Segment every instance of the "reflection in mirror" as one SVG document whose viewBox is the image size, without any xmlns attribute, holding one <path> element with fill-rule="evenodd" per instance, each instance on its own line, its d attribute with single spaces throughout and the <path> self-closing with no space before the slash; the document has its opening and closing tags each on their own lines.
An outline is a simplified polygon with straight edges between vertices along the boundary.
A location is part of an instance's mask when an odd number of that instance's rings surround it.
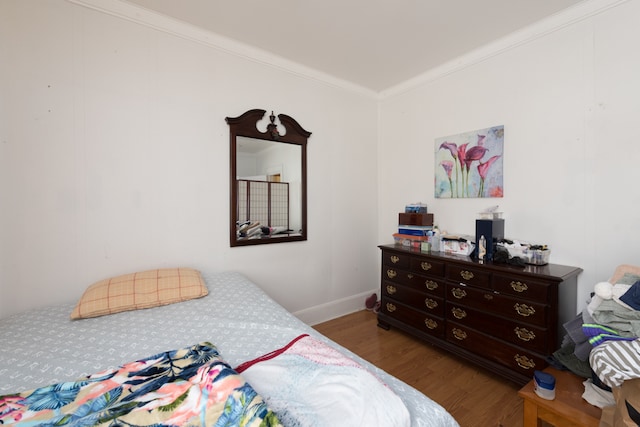
<svg viewBox="0 0 640 427">
<path fill-rule="evenodd" d="M 265 110 L 249 110 L 239 117 L 226 119 L 230 127 L 230 198 L 230 245 L 235 246 L 307 240 L 306 219 L 306 142 L 311 133 L 306 131 L 292 118 L 283 114 L 277 116 L 284 131 L 279 130 L 273 112 L 269 118 L 270 122 L 265 132 L 258 131 L 257 124 L 264 116 Z"/>
<path fill-rule="evenodd" d="M 239 237 L 245 237 L 280 234 L 301 234 L 302 229 L 301 218 L 301 146 L 238 136 L 236 142 L 236 156 L 238 193 L 237 214 L 240 227 L 246 226 L 244 230 L 238 230 Z M 258 223 L 263 226 L 254 226 L 251 231 L 246 230 L 253 223 Z"/>
</svg>

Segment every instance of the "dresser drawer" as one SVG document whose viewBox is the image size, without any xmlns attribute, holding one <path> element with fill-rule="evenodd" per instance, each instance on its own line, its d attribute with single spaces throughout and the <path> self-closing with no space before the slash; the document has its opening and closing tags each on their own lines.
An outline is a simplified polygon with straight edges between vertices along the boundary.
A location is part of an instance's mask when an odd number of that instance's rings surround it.
<svg viewBox="0 0 640 427">
<path fill-rule="evenodd" d="M 433 316 L 406 306 L 391 299 L 383 297 L 381 303 L 380 313 L 397 320 L 425 333 L 436 336 L 440 338 L 444 338 L 444 321 L 441 317 Z"/>
<path fill-rule="evenodd" d="M 485 358 L 505 366 L 530 378 L 533 376 L 534 370 L 542 369 L 547 366 L 544 358 L 533 352 L 508 344 L 476 330 L 453 322 L 447 322 L 446 333 L 446 340 L 469 351 L 481 355 Z"/>
<path fill-rule="evenodd" d="M 498 274 L 494 274 L 493 279 L 493 289 L 501 293 L 510 295 L 536 302 L 547 303 L 550 294 L 549 289 L 550 285 L 551 284 L 533 280 L 527 277 L 519 276 L 513 276 Z"/>
<path fill-rule="evenodd" d="M 438 280 L 438 279 L 427 276 L 412 273 L 408 273 L 406 284 L 416 290 L 429 293 L 430 294 L 442 298 L 444 297 L 446 285 L 442 279 Z"/>
<path fill-rule="evenodd" d="M 382 281 L 388 281 L 412 287 L 414 289 L 420 291 L 427 292 L 439 297 L 444 297 L 445 287 L 444 282 L 426 276 L 417 274 L 411 271 L 404 270 L 389 266 L 383 266 L 382 277 Z"/>
<path fill-rule="evenodd" d="M 396 301 L 412 307 L 432 314 L 440 317 L 444 317 L 444 299 L 424 292 L 420 292 L 412 288 L 384 281 L 382 291 L 384 296 L 388 297 Z"/>
<path fill-rule="evenodd" d="M 491 291 L 487 291 L 467 286 L 455 285 L 447 283 L 447 301 L 494 314 L 524 323 L 543 327 L 547 327 L 548 311 L 548 306 L 543 304 L 526 301 L 499 294 Z"/>
<path fill-rule="evenodd" d="M 470 285 L 487 289 L 491 289 L 491 273 L 490 273 L 479 268 L 456 264 L 451 264 L 447 266 L 446 275 L 447 280 L 460 284 Z"/>
<path fill-rule="evenodd" d="M 426 274 L 432 277 L 437 278 L 443 278 L 445 269 L 444 267 L 444 263 L 436 260 L 429 259 L 416 257 L 412 257 L 410 261 L 410 269 L 418 273 Z"/>
<path fill-rule="evenodd" d="M 446 320 L 458 323 L 465 326 L 489 333 L 495 337 L 506 341 L 523 348 L 544 354 L 553 352 L 556 349 L 548 349 L 548 331 L 543 328 L 511 321 L 488 314 L 484 312 L 452 303 L 446 302 Z"/>
<path fill-rule="evenodd" d="M 391 266 L 397 268 L 401 268 L 407 269 L 409 268 L 411 256 L 409 254 L 405 254 L 391 251 L 382 251 L 382 264 L 387 266 Z"/>
</svg>

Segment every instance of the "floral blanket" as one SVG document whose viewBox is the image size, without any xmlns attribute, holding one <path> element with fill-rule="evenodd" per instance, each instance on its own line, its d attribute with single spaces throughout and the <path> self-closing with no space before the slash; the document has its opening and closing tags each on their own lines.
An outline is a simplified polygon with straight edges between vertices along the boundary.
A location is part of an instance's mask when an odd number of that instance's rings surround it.
<svg viewBox="0 0 640 427">
<path fill-rule="evenodd" d="M 197 426 L 233 426 L 262 427 L 281 426 L 280 421 L 251 386 L 221 358 L 214 345 L 204 342 L 193 346 L 158 354 L 151 357 L 98 373 L 76 381 L 60 383 L 17 394 L 0 396 L 0 424 L 65 426 Z"/>
</svg>

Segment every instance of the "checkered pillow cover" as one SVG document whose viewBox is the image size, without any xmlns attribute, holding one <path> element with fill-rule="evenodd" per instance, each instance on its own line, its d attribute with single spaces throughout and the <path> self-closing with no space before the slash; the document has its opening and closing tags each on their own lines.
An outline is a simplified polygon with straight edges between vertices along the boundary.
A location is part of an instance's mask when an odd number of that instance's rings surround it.
<svg viewBox="0 0 640 427">
<path fill-rule="evenodd" d="M 207 295 L 208 291 L 199 271 L 191 268 L 166 268 L 127 274 L 102 280 L 93 284 L 87 288 L 71 314 L 71 319 L 79 319 L 95 317 L 127 311 L 155 307 L 193 299 Z"/>
</svg>

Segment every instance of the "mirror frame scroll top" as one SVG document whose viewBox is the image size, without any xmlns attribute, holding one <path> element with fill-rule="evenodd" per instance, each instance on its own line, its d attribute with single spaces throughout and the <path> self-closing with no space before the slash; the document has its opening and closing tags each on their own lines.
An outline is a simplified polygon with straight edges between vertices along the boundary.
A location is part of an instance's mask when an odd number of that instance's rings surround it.
<svg viewBox="0 0 640 427">
<path fill-rule="evenodd" d="M 266 110 L 258 109 L 251 109 L 237 117 L 229 117 L 225 118 L 230 130 L 230 247 L 307 240 L 307 156 L 306 149 L 307 141 L 311 133 L 302 128 L 294 118 L 280 113 L 277 117 L 285 132 L 281 132 L 275 122 L 273 111 L 269 117 L 270 121 L 265 132 L 260 131 L 256 125 L 264 118 Z M 238 137 L 243 137 L 285 144 L 292 144 L 300 147 L 300 163 L 301 167 L 300 176 L 300 230 L 294 230 L 290 232 L 271 234 L 258 233 L 249 237 L 239 233 L 238 226 L 240 206 L 239 202 L 238 155 Z M 260 226 L 269 226 L 264 223 Z"/>
</svg>

